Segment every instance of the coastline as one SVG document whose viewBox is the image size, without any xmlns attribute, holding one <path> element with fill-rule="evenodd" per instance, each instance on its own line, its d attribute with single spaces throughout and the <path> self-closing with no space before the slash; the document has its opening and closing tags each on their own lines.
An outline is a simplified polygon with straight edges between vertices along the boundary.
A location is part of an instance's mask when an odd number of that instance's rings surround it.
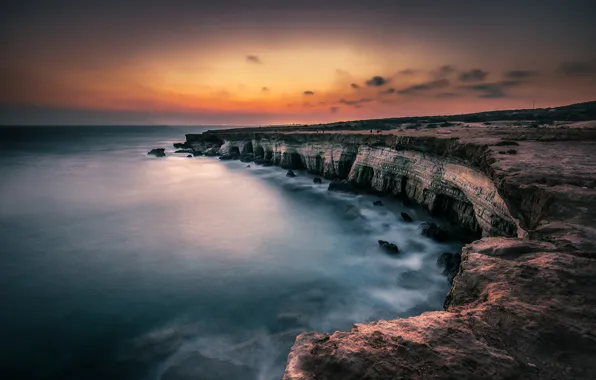
<svg viewBox="0 0 596 380">
<path fill-rule="evenodd" d="M 186 145 L 203 152 L 217 147 L 217 154 L 262 157 L 261 163 L 278 165 L 288 169 L 301 168 L 329 179 L 342 180 L 359 187 L 404 197 L 473 231 L 480 228 L 482 237 L 463 248 L 461 265 L 446 300 L 444 311 L 428 312 L 416 317 L 356 325 L 351 331 L 330 334 L 304 333 L 298 336 L 289 356 L 284 379 L 313 379 L 452 378 L 459 375 L 468 378 L 514 378 L 523 376 L 531 378 L 593 378 L 596 368 L 589 360 L 596 355 L 596 322 L 590 318 L 596 308 L 596 271 L 593 267 L 596 249 L 595 211 L 591 209 L 596 196 L 596 180 L 591 163 L 596 161 L 596 129 L 582 127 L 548 128 L 523 128 L 465 125 L 452 128 L 390 131 L 283 131 L 279 129 L 253 128 L 204 132 L 200 135 L 187 135 Z M 510 141 L 516 154 L 502 153 Z"/>
</svg>

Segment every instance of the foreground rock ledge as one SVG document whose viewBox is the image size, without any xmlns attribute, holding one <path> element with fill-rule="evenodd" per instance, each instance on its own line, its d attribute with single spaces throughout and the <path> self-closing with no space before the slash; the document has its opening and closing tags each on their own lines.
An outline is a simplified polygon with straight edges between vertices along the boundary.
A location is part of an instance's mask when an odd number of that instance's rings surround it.
<svg viewBox="0 0 596 380">
<path fill-rule="evenodd" d="M 405 196 L 433 210 L 438 210 L 474 231 L 480 230 L 485 237 L 464 247 L 461 266 L 445 303 L 445 311 L 429 312 L 416 317 L 354 325 L 353 331 L 324 334 L 310 332 L 299 335 L 288 358 L 284 380 L 336 379 L 595 379 L 596 373 L 596 131 L 588 128 L 545 129 L 487 128 L 456 127 L 446 136 L 433 131 L 388 131 L 372 136 L 356 132 L 308 133 L 255 130 L 230 131 L 213 133 L 221 142 L 221 149 L 256 150 L 272 163 L 291 168 L 304 168 L 328 178 L 344 179 L 355 185 Z M 516 155 L 498 155 L 499 141 L 517 141 Z M 191 135 L 186 141 L 198 143 L 202 138 Z"/>
</svg>

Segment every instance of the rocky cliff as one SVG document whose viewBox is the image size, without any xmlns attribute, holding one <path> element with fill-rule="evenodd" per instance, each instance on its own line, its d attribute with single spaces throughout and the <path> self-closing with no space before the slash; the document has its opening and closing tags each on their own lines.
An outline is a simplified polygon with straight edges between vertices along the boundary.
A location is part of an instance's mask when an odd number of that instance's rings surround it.
<svg viewBox="0 0 596 380">
<path fill-rule="evenodd" d="M 401 196 L 416 202 L 466 228 L 471 236 L 482 238 L 464 247 L 461 266 L 445 302 L 445 311 L 425 313 L 416 317 L 356 325 L 352 331 L 329 334 L 307 333 L 299 335 L 289 356 L 285 379 L 416 379 L 491 378 L 495 379 L 534 378 L 596 378 L 596 365 L 591 358 L 596 357 L 596 321 L 593 317 L 596 303 L 596 270 L 594 266 L 596 235 L 595 187 L 596 131 L 587 129 L 560 129 L 468 128 L 451 129 L 448 134 L 434 131 L 397 131 L 375 134 L 342 132 L 266 133 L 257 129 L 186 136 L 192 147 L 203 147 L 206 139 L 218 144 L 221 154 L 235 153 L 262 157 L 263 161 L 289 168 L 302 168 L 329 178 L 344 179 L 355 186 Z M 505 145 L 514 146 L 513 153 L 502 150 Z"/>
</svg>

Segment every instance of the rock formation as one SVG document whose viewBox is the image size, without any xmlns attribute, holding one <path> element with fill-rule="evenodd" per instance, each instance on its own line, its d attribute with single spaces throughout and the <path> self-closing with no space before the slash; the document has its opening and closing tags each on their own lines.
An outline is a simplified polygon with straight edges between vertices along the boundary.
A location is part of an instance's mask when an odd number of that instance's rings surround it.
<svg viewBox="0 0 596 380">
<path fill-rule="evenodd" d="M 288 358 L 284 380 L 327 379 L 591 379 L 596 378 L 596 264 L 596 189 L 596 130 L 583 127 L 540 128 L 484 126 L 470 126 L 462 123 L 445 134 L 435 129 L 399 129 L 373 134 L 351 130 L 322 133 L 271 128 L 220 131 L 186 136 L 190 145 L 220 140 L 219 153 L 252 151 L 265 162 L 291 169 L 302 169 L 332 180 L 329 190 L 359 189 L 391 194 L 416 203 L 466 229 L 470 240 L 479 239 L 464 247 L 459 268 L 446 299 L 444 311 L 428 312 L 415 317 L 358 324 L 351 331 L 331 333 L 304 333 L 298 336 Z M 516 154 L 499 155 L 498 146 L 516 145 Z"/>
<path fill-rule="evenodd" d="M 154 149 L 153 149 L 146 154 L 151 155 L 153 155 L 157 157 L 164 157 L 166 156 L 164 148 L 156 148 Z"/>
</svg>

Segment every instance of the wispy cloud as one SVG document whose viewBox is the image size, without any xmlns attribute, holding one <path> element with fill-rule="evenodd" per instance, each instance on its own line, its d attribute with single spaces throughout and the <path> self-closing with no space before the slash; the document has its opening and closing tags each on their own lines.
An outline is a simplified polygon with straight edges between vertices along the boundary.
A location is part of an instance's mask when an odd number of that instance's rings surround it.
<svg viewBox="0 0 596 380">
<path fill-rule="evenodd" d="M 487 77 L 489 73 L 485 71 L 478 69 L 473 69 L 467 71 L 461 72 L 459 76 L 459 80 L 463 82 L 469 82 L 482 81 Z"/>
<path fill-rule="evenodd" d="M 246 58 L 247 62 L 254 64 L 261 64 L 262 62 L 258 56 L 254 55 L 247 55 Z"/>
<path fill-rule="evenodd" d="M 538 75 L 538 71 L 530 70 L 510 70 L 505 73 L 505 77 L 509 78 L 510 79 L 525 79 L 534 77 Z"/>
<path fill-rule="evenodd" d="M 527 82 L 526 81 L 518 80 L 509 80 L 505 81 L 490 83 L 485 83 L 473 85 L 461 86 L 460 88 L 473 91 L 478 93 L 478 98 L 504 98 L 509 96 L 506 90 L 510 88 L 520 86 Z"/>
<path fill-rule="evenodd" d="M 580 76 L 596 74 L 596 61 L 569 61 L 561 63 L 557 69 L 558 73 L 569 76 Z"/>
<path fill-rule="evenodd" d="M 449 86 L 449 80 L 445 79 L 441 79 L 414 85 L 410 86 L 396 92 L 402 95 L 413 95 L 429 91 L 431 90 L 444 88 Z"/>
</svg>

